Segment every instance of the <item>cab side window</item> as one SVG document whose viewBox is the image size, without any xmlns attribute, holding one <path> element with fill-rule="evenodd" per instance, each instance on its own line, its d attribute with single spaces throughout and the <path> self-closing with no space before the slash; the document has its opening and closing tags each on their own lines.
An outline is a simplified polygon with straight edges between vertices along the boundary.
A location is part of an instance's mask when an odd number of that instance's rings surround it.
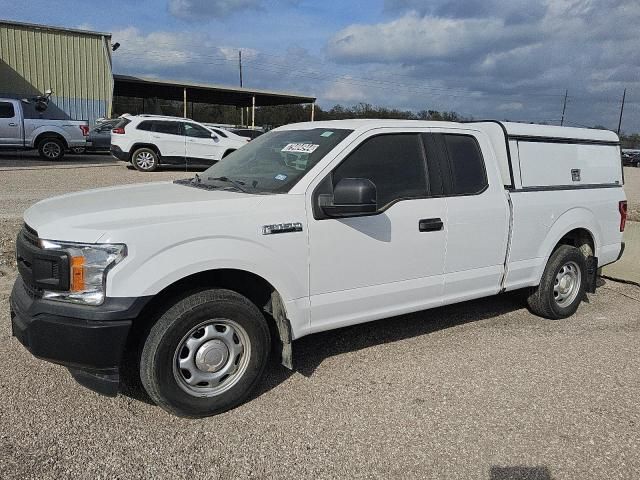
<svg viewBox="0 0 640 480">
<path fill-rule="evenodd" d="M 465 134 L 433 133 L 435 134 L 424 134 L 423 139 L 427 154 L 428 176 L 430 183 L 430 191 L 433 196 L 455 196 L 480 194 L 488 187 L 488 183 L 484 161 L 480 147 L 474 136 Z"/>
<path fill-rule="evenodd" d="M 13 118 L 15 115 L 14 107 L 12 103 L 8 102 L 0 102 L 0 118 Z"/>
<path fill-rule="evenodd" d="M 212 132 L 204 128 L 194 124 L 186 123 L 184 124 L 185 134 L 187 137 L 200 138 L 211 138 Z"/>
<path fill-rule="evenodd" d="M 153 121 L 153 130 L 158 133 L 168 134 L 173 135 L 183 135 L 182 123 L 178 122 L 164 121 Z"/>
<path fill-rule="evenodd" d="M 488 185 L 483 158 L 478 144 L 474 137 L 467 135 L 443 134 L 444 141 L 450 162 L 452 181 L 453 195 L 467 195 L 476 194 L 482 192 Z"/>
<path fill-rule="evenodd" d="M 366 140 L 339 165 L 333 173 L 333 187 L 344 178 L 364 178 L 369 179 L 376 185 L 378 198 L 378 207 L 383 208 L 393 202 L 402 199 L 426 197 L 428 193 L 427 186 L 425 163 L 421 141 L 418 134 L 383 134 Z"/>
</svg>

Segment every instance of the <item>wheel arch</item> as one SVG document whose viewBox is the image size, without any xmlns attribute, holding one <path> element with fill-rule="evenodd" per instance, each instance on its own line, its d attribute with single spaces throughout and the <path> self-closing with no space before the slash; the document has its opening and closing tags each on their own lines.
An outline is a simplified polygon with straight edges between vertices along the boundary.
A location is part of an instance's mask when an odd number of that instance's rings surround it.
<svg viewBox="0 0 640 480">
<path fill-rule="evenodd" d="M 131 161 L 135 152 L 139 149 L 144 148 L 148 148 L 154 151 L 158 156 L 159 164 L 162 157 L 162 155 L 160 151 L 156 145 L 150 143 L 140 142 L 135 142 L 131 147 L 129 151 L 128 160 Z"/>
<path fill-rule="evenodd" d="M 145 335 L 158 318 L 161 313 L 172 305 L 177 299 L 201 289 L 216 288 L 231 290 L 248 298 L 264 315 L 271 333 L 273 348 L 280 356 L 280 360 L 283 365 L 292 369 L 292 327 L 287 315 L 283 299 L 273 284 L 258 274 L 245 270 L 230 268 L 219 268 L 192 273 L 168 285 L 151 298 L 134 323 L 134 328 L 131 335 L 136 344 Z"/>
<path fill-rule="evenodd" d="M 561 215 L 554 221 L 547 234 L 538 251 L 538 258 L 543 258 L 546 260 L 540 264 L 537 274 L 538 281 L 541 278 L 545 267 L 550 257 L 560 245 L 567 245 L 574 246 L 581 249 L 585 256 L 598 256 L 598 250 L 601 244 L 600 239 L 600 229 L 594 214 L 590 210 L 580 207 L 571 209 Z"/>
<path fill-rule="evenodd" d="M 67 140 L 64 135 L 58 132 L 52 131 L 46 131 L 41 133 L 40 133 L 34 138 L 34 142 L 33 146 L 36 148 L 39 148 L 40 143 L 44 140 L 48 138 L 54 138 L 58 139 L 62 141 L 65 149 L 69 148 Z"/>
</svg>

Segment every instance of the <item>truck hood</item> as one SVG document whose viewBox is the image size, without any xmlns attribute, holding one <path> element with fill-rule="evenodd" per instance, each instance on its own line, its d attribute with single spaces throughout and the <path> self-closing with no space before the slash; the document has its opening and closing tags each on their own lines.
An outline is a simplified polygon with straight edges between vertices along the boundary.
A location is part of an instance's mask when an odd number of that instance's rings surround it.
<svg viewBox="0 0 640 480">
<path fill-rule="evenodd" d="M 154 224 L 179 222 L 191 219 L 241 215 L 250 211 L 257 206 L 264 197 L 227 190 L 206 190 L 168 182 L 153 183 L 112 187 L 91 190 L 68 194 L 47 199 L 37 203 L 25 212 L 24 219 L 27 224 L 38 232 L 40 238 L 64 241 L 95 243 L 108 232 Z"/>
</svg>

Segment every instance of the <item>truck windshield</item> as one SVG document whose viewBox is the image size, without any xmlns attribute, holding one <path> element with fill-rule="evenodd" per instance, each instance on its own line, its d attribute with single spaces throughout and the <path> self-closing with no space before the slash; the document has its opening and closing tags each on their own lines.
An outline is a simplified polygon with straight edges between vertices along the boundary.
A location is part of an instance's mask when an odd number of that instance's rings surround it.
<svg viewBox="0 0 640 480">
<path fill-rule="evenodd" d="M 249 193 L 286 193 L 320 160 L 339 143 L 350 134 L 353 130 L 317 128 L 306 130 L 295 130 L 273 131 L 259 137 L 242 147 L 197 176 L 193 181 L 203 186 L 216 186 L 236 188 Z"/>
</svg>

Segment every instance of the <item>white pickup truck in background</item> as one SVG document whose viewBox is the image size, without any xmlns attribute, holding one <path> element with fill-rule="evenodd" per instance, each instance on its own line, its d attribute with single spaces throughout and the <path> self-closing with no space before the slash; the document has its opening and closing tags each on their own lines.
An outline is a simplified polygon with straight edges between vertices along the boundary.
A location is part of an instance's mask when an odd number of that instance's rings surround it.
<svg viewBox="0 0 640 480">
<path fill-rule="evenodd" d="M 260 380 L 273 345 L 286 366 L 292 368 L 292 341 L 313 333 L 524 288 L 532 312 L 554 320 L 573 315 L 588 292 L 595 291 L 596 270 L 621 258 L 626 209 L 618 136 L 608 131 L 496 122 L 457 123 L 386 120 L 347 120 L 286 125 L 259 137 L 192 179 L 99 189 L 47 199 L 28 209 L 17 242 L 18 276 L 10 299 L 13 334 L 36 356 L 67 366 L 79 382 L 105 394 L 117 394 L 121 367 L 133 365 L 151 399 L 174 414 L 197 417 L 219 413 L 243 402 Z"/>
<path fill-rule="evenodd" d="M 25 114 L 21 100 L 0 98 L 0 149 L 19 150 L 37 149 L 42 158 L 48 160 L 58 160 L 62 158 L 67 150 L 76 149 L 84 149 L 89 131 L 88 121 L 60 120 L 55 120 L 36 118 L 25 118 Z"/>
</svg>

